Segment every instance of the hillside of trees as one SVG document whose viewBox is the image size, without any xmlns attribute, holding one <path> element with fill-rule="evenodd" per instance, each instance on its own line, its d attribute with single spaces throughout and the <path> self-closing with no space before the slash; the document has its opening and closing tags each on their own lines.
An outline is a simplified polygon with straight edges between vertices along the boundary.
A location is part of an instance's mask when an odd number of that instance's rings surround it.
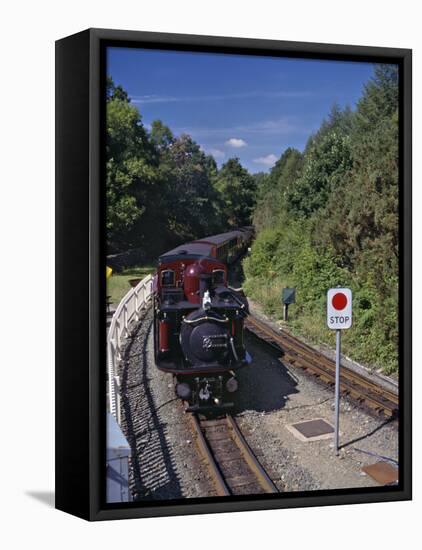
<svg viewBox="0 0 422 550">
<path fill-rule="evenodd" d="M 303 153 L 292 148 L 286 149 L 269 174 L 261 179 L 253 219 L 258 233 L 250 256 L 244 263 L 246 278 L 245 289 L 270 313 L 281 317 L 280 290 L 286 286 L 295 287 L 297 304 L 291 308 L 291 327 L 316 342 L 333 342 L 334 335 L 327 330 L 325 323 L 326 290 L 337 285 L 351 287 L 354 297 L 353 326 L 343 337 L 345 352 L 354 358 L 390 373 L 397 370 L 398 333 L 398 73 L 392 65 L 380 65 L 375 68 L 373 78 L 368 82 L 354 111 L 334 107 L 317 132 L 310 137 Z"/>
<path fill-rule="evenodd" d="M 240 163 L 237 158 L 229 159 L 219 170 L 213 157 L 205 154 L 190 136 L 185 134 L 176 137 L 160 119 L 153 122 L 149 131 L 144 126 L 141 115 L 121 86 L 116 86 L 109 77 L 107 85 L 107 171 L 106 193 L 107 205 L 107 248 L 109 254 L 141 246 L 149 258 L 155 258 L 162 252 L 181 243 L 250 223 L 256 200 L 256 181 Z"/>
</svg>

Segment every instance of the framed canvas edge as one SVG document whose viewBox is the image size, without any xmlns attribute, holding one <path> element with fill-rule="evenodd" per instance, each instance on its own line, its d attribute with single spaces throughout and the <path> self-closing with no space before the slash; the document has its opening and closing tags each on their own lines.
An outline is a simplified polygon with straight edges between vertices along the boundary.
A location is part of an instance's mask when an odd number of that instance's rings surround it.
<svg viewBox="0 0 422 550">
<path fill-rule="evenodd" d="M 100 520 L 260 510 L 293 507 L 303 507 L 408 500 L 412 498 L 411 445 L 411 226 L 411 173 L 412 53 L 411 49 L 383 48 L 367 46 L 352 46 L 253 39 L 98 29 L 89 29 L 90 40 L 89 53 L 90 74 L 89 95 L 89 193 L 90 197 L 89 242 L 89 287 L 90 293 L 89 316 L 90 335 L 89 410 L 90 415 L 88 460 L 89 464 L 89 516 L 84 515 L 85 519 Z M 134 47 L 165 45 L 170 48 L 216 48 L 222 51 L 237 50 L 241 53 L 257 52 L 267 55 L 271 51 L 276 55 L 291 54 L 300 57 L 307 55 L 322 58 L 378 58 L 400 63 L 402 78 L 401 159 L 402 189 L 400 213 L 401 230 L 400 243 L 403 256 L 400 278 L 401 286 L 401 333 L 402 370 L 400 383 L 401 421 L 400 431 L 402 475 L 399 488 L 391 488 L 387 491 L 372 491 L 358 492 L 352 489 L 342 493 L 333 491 L 328 494 L 316 494 L 308 493 L 304 496 L 291 493 L 283 498 L 261 500 L 255 498 L 239 501 L 191 502 L 187 500 L 180 504 L 163 503 L 121 507 L 102 504 L 100 484 L 104 485 L 101 444 L 105 441 L 100 435 L 105 425 L 101 399 L 103 395 L 100 385 L 102 370 L 101 354 L 97 351 L 106 344 L 101 339 L 103 325 L 101 319 L 102 306 L 100 302 L 101 258 L 100 243 L 102 239 L 100 209 L 101 169 L 101 96 L 101 47 L 112 42 L 129 44 Z"/>
<path fill-rule="evenodd" d="M 84 31 L 73 37 L 57 41 L 55 47 L 56 80 L 55 101 L 56 118 L 55 125 L 55 325 L 55 508 L 86 519 L 89 518 L 89 426 L 91 417 L 89 413 L 89 358 L 88 354 L 89 330 L 88 250 L 86 245 L 89 234 L 89 203 L 87 193 L 89 186 L 88 168 L 89 164 L 89 130 L 88 125 L 89 105 L 88 100 L 90 67 L 87 55 L 90 39 L 90 31 Z"/>
</svg>

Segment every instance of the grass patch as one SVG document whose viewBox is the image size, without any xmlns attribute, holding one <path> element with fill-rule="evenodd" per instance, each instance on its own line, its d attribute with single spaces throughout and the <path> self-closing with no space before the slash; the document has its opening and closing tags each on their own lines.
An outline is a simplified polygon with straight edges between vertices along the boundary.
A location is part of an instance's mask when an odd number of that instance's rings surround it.
<svg viewBox="0 0 422 550">
<path fill-rule="evenodd" d="M 129 268 L 119 273 L 113 273 L 112 276 L 107 279 L 107 296 L 111 296 L 110 301 L 114 304 L 118 304 L 131 287 L 129 283 L 129 279 L 142 278 L 155 271 L 155 267 L 151 265 L 147 265 L 145 266 L 137 266 Z"/>
</svg>

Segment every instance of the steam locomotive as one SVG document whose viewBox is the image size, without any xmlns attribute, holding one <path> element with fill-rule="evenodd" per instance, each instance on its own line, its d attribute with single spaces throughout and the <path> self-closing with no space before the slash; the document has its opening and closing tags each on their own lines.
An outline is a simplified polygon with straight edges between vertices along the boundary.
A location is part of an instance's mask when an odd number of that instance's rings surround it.
<svg viewBox="0 0 422 550">
<path fill-rule="evenodd" d="M 154 294 L 154 348 L 156 367 L 161 370 L 176 375 L 176 395 L 188 403 L 188 410 L 204 412 L 221 408 L 233 407 L 231 396 L 239 389 L 235 371 L 250 363 L 251 359 L 244 346 L 243 335 L 243 322 L 248 313 L 248 303 L 243 293 L 228 286 L 228 266 L 247 250 L 253 237 L 253 227 L 245 227 L 234 231 L 204 238 L 179 246 L 160 256 L 153 284 Z"/>
</svg>

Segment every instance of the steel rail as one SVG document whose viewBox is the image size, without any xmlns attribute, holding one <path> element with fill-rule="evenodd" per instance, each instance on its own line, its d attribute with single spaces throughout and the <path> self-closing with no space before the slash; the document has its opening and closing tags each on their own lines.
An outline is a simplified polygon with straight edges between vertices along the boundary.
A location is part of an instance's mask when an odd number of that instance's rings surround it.
<svg viewBox="0 0 422 550">
<path fill-rule="evenodd" d="M 224 417 L 228 435 L 217 439 L 218 442 L 230 440 L 240 454 L 240 459 L 234 455 L 230 455 L 230 451 L 226 451 L 223 459 L 217 457 L 213 445 L 205 433 L 206 429 L 204 425 L 204 421 L 199 420 L 196 414 L 190 414 L 191 424 L 195 433 L 197 443 L 200 451 L 207 464 L 212 477 L 214 481 L 218 496 L 226 496 L 236 494 L 236 485 L 233 486 L 232 478 L 228 477 L 223 463 L 227 465 L 236 461 L 243 461 L 244 467 L 247 471 L 247 480 L 246 485 L 254 484 L 258 487 L 259 486 L 264 493 L 279 493 L 278 489 L 269 477 L 259 462 L 243 436 L 233 417 L 227 413 Z M 220 419 L 215 421 L 215 426 L 212 420 L 206 420 L 208 428 L 212 427 L 217 428 L 222 425 L 217 423 L 222 421 Z"/>
<path fill-rule="evenodd" d="M 251 317 L 250 320 L 255 326 L 260 328 L 270 336 L 275 335 L 285 341 L 288 341 L 293 349 L 300 349 L 302 355 L 305 355 L 312 360 L 318 360 L 321 364 L 325 364 L 329 370 L 332 370 L 334 363 L 332 360 L 303 342 L 299 340 L 290 334 L 285 332 L 279 335 L 272 330 L 271 328 L 263 326 L 255 317 Z M 387 389 L 382 387 L 375 382 L 346 367 L 343 367 L 347 370 L 345 375 L 358 381 L 363 381 L 367 388 L 371 388 L 374 392 L 379 393 L 393 402 L 397 402 L 397 394 Z M 315 356 L 319 353 L 319 357 Z"/>
<path fill-rule="evenodd" d="M 226 421 L 229 427 L 232 431 L 232 437 L 238 447 L 249 467 L 257 478 L 260 484 L 267 493 L 278 493 L 279 491 L 260 464 L 246 441 L 234 419 L 231 415 L 226 415 Z"/>
<path fill-rule="evenodd" d="M 206 462 L 214 481 L 218 496 L 230 496 L 231 493 L 221 474 L 217 464 L 202 431 L 200 424 L 196 415 L 191 413 L 190 418 L 197 440 L 198 446 Z"/>
<path fill-rule="evenodd" d="M 333 361 L 321 353 L 287 333 L 279 334 L 251 314 L 246 320 L 245 327 L 259 338 L 282 351 L 284 360 L 293 366 L 304 369 L 330 385 L 334 383 L 335 366 Z M 383 414 L 388 417 L 396 417 L 398 410 L 398 396 L 393 392 L 379 385 L 343 365 L 340 381 L 341 391 L 359 403 L 365 405 L 379 414 Z"/>
</svg>

